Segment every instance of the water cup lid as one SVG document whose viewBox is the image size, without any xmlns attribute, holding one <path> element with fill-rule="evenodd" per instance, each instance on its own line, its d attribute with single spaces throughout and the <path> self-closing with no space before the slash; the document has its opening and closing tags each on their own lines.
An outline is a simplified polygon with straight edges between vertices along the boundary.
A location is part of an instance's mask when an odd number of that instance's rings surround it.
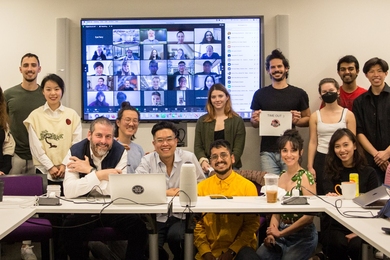
<svg viewBox="0 0 390 260">
<path fill-rule="evenodd" d="M 279 178 L 279 175 L 271 173 L 268 173 L 264 175 L 265 180 L 266 179 L 271 178 Z"/>
</svg>

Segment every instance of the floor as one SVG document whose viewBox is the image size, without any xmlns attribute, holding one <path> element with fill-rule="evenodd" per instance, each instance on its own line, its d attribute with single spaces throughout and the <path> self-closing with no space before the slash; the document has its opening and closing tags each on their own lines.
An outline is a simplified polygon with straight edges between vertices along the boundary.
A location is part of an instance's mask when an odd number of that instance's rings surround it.
<svg viewBox="0 0 390 260">
<path fill-rule="evenodd" d="M 21 245 L 21 243 L 15 243 L 11 244 L 3 243 L 1 245 L 1 255 L 0 260 L 20 260 L 21 258 L 20 251 Z M 33 247 L 34 246 L 33 250 L 38 260 L 42 259 L 41 258 L 40 249 L 40 243 L 32 243 Z M 170 255 L 170 260 L 172 260 L 173 256 L 170 251 L 166 243 L 164 247 L 166 250 Z M 91 257 L 91 260 L 95 258 Z"/>
</svg>

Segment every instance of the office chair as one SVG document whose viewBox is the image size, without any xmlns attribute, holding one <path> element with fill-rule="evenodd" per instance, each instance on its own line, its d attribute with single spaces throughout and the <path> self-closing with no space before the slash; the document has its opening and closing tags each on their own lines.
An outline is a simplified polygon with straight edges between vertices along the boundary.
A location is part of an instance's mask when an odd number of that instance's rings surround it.
<svg viewBox="0 0 390 260">
<path fill-rule="evenodd" d="M 41 255 L 43 260 L 52 259 L 51 255 L 52 233 L 52 227 L 50 221 L 46 219 L 33 217 L 22 224 L 1 240 L 1 242 L 21 242 L 24 240 L 30 240 L 41 243 Z M 45 193 L 44 188 L 44 182 L 47 182 L 46 175 L 38 174 L 28 174 L 24 175 L 6 175 L 0 176 L 0 179 L 4 181 L 4 195 L 13 196 L 39 196 Z"/>
</svg>

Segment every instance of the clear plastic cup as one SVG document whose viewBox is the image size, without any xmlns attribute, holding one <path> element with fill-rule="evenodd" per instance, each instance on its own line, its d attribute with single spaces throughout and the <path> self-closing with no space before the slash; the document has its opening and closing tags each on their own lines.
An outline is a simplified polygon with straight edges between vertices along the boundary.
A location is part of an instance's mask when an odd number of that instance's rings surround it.
<svg viewBox="0 0 390 260">
<path fill-rule="evenodd" d="M 279 176 L 275 174 L 268 173 L 264 175 L 265 183 L 267 203 L 275 203 L 277 202 L 278 192 L 278 184 Z"/>
<path fill-rule="evenodd" d="M 57 198 L 58 197 L 61 195 L 61 186 L 59 185 L 47 185 L 47 196 L 50 197 L 50 193 L 51 195 L 53 191 L 54 193 Z"/>
</svg>

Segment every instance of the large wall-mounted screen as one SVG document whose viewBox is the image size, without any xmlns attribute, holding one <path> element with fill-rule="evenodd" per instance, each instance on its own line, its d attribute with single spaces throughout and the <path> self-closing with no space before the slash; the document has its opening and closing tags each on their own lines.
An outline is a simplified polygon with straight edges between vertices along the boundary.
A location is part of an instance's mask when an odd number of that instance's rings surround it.
<svg viewBox="0 0 390 260">
<path fill-rule="evenodd" d="M 196 121 L 205 112 L 208 90 L 214 83 L 223 83 L 230 92 L 234 110 L 245 119 L 249 119 L 251 114 L 250 105 L 253 94 L 263 84 L 263 17 L 258 17 L 201 17 L 197 18 L 155 18 L 81 19 L 81 26 L 82 100 L 83 120 L 90 121 L 101 115 L 114 120 L 122 102 L 127 101 L 140 112 L 142 121 L 164 120 Z"/>
</svg>

